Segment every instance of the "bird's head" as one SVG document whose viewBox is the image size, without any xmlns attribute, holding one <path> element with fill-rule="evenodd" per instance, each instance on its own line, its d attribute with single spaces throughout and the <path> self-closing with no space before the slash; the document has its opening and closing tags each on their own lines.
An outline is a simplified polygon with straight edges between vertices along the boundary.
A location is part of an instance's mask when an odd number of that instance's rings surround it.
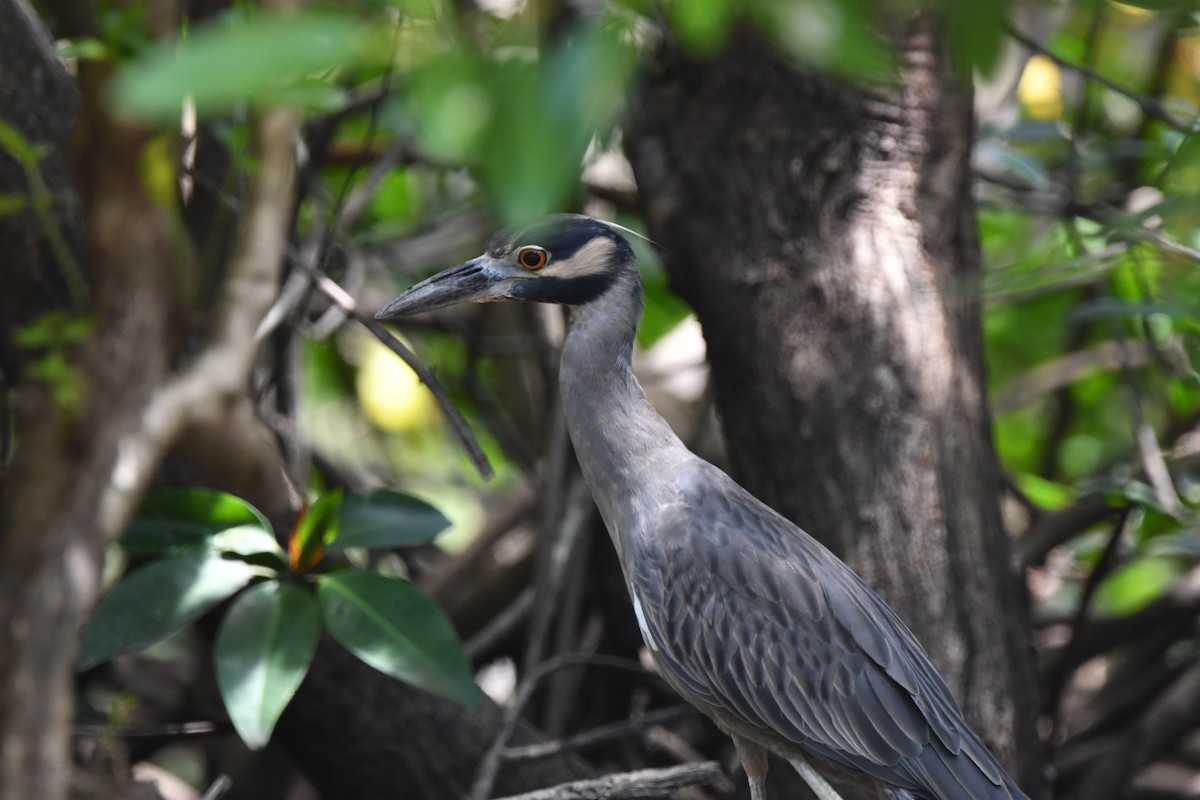
<svg viewBox="0 0 1200 800">
<path fill-rule="evenodd" d="M 376 313 L 376 319 L 387 320 L 429 311 L 456 303 L 513 300 L 578 305 L 587 303 L 603 294 L 622 273 L 632 271 L 634 262 L 633 252 L 618 226 L 582 215 L 561 214 L 548 217 L 522 228 L 497 232 L 487 243 L 483 254 L 467 262 L 441 272 L 411 287 Z"/>
</svg>

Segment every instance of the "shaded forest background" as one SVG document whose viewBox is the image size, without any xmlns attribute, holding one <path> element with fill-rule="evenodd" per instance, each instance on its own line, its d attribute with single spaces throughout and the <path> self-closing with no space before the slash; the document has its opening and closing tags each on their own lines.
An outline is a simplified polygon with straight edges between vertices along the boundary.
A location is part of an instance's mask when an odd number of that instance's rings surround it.
<svg viewBox="0 0 1200 800">
<path fill-rule="evenodd" d="M 1200 10 L 1185 0 L 935 3 L 847 0 L 608 2 L 128 3 L 0 1 L 0 798 L 501 797 L 617 772 L 693 799 L 746 795 L 730 744 L 648 672 L 615 558 L 574 463 L 555 396 L 562 311 L 534 306 L 451 309 L 388 332 L 369 318 L 400 287 L 477 253 L 494 227 L 574 209 L 616 220 L 657 240 L 637 243 L 648 297 L 637 366 L 648 393 L 686 441 L 840 554 L 889 600 L 925 644 L 973 723 L 1034 797 L 1194 798 L 1200 766 L 1200 567 L 1197 344 L 1200 331 Z M 774 797 L 805 793 L 785 767 L 770 771 Z"/>
</svg>

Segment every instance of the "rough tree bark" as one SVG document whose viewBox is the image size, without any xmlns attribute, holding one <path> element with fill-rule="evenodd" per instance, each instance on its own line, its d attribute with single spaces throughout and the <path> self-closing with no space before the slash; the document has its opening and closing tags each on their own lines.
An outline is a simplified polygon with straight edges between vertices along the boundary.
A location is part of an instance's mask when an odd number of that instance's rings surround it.
<svg viewBox="0 0 1200 800">
<path fill-rule="evenodd" d="M 698 64 L 669 49 L 646 80 L 627 141 L 652 233 L 664 247 L 673 285 L 695 308 L 705 331 L 732 472 L 747 488 L 826 543 L 883 594 L 925 645 L 975 726 L 1034 796 L 1043 786 L 1034 724 L 1036 699 L 1019 591 L 998 509 L 999 478 L 991 443 L 985 391 L 977 278 L 980 272 L 968 163 L 973 130 L 970 92 L 952 74 L 931 23 L 917 20 L 899 38 L 901 70 L 894 88 L 872 95 L 804 75 L 750 36 L 739 37 L 719 59 Z"/>
</svg>

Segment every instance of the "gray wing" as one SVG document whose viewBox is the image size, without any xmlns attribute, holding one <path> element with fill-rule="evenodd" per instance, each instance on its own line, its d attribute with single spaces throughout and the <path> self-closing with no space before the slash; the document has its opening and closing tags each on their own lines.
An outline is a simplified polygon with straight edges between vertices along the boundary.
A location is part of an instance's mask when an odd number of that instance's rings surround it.
<svg viewBox="0 0 1200 800">
<path fill-rule="evenodd" d="M 704 473 L 687 500 L 656 525 L 656 532 L 640 544 L 657 552 L 631 553 L 628 561 L 629 577 L 648 644 L 666 670 L 698 700 L 749 726 L 777 734 L 842 769 L 870 774 L 881 780 L 934 798 L 1021 798 L 1025 797 L 967 726 L 950 693 L 911 633 L 874 592 L 821 545 L 714 469 Z"/>
</svg>

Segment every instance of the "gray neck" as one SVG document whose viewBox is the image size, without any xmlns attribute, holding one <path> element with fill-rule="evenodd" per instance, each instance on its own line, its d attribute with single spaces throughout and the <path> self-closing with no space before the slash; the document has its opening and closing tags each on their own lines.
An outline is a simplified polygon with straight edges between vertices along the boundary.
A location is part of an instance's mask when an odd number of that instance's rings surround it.
<svg viewBox="0 0 1200 800">
<path fill-rule="evenodd" d="M 652 529 L 652 503 L 638 501 L 643 492 L 670 483 L 681 465 L 694 458 L 647 399 L 632 370 L 631 359 L 635 330 L 642 311 L 642 292 L 636 271 L 622 271 L 610 289 L 597 299 L 573 310 L 562 355 L 560 381 L 568 428 L 582 470 L 618 551 L 623 551 L 626 538 Z"/>
</svg>

